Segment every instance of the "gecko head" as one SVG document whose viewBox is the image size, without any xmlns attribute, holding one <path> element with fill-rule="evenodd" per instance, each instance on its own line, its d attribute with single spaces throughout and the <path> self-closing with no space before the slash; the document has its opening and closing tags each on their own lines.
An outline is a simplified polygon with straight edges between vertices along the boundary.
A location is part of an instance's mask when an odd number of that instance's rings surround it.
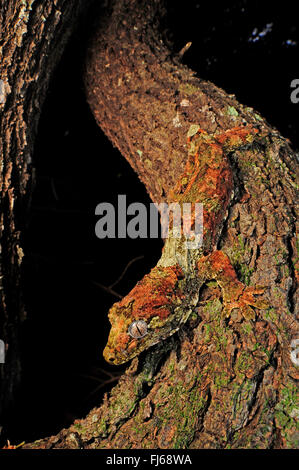
<svg viewBox="0 0 299 470">
<path fill-rule="evenodd" d="M 169 329 L 170 321 L 173 316 L 170 311 L 164 305 L 150 311 L 148 302 L 145 298 L 144 309 L 135 310 L 133 305 L 124 308 L 124 305 L 115 304 L 109 311 L 109 319 L 111 323 L 111 328 L 107 344 L 103 352 L 104 359 L 111 364 L 118 365 L 126 362 L 160 341 L 165 337 L 169 336 Z M 162 314 L 163 319 L 159 318 Z"/>
<path fill-rule="evenodd" d="M 104 350 L 103 355 L 106 361 L 112 364 L 117 365 L 125 363 L 145 350 L 169 336 L 177 330 L 175 308 L 179 290 L 177 289 L 178 275 L 175 269 L 156 267 L 138 283 L 132 291 L 123 299 L 112 306 L 108 315 L 111 327 L 107 344 Z"/>
</svg>

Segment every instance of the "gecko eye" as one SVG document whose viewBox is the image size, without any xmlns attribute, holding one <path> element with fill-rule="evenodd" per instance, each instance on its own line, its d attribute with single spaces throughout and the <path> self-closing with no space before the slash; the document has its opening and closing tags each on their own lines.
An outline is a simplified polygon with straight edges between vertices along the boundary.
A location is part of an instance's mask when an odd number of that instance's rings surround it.
<svg viewBox="0 0 299 470">
<path fill-rule="evenodd" d="M 148 329 L 147 324 L 145 321 L 141 320 L 136 320 L 138 321 L 135 321 L 129 326 L 128 331 L 129 335 L 136 339 L 139 339 L 143 337 L 148 333 Z"/>
</svg>

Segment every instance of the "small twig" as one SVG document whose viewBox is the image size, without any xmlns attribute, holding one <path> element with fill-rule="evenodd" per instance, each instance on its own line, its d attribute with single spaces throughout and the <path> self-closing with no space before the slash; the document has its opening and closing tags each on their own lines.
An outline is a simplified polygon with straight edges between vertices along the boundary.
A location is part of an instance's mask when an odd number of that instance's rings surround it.
<svg viewBox="0 0 299 470">
<path fill-rule="evenodd" d="M 50 182 L 53 195 L 56 201 L 59 201 L 59 198 L 56 190 L 55 183 L 53 178 L 50 178 Z"/>
<path fill-rule="evenodd" d="M 110 290 L 112 288 L 122 280 L 128 269 L 135 261 L 145 258 L 144 257 L 143 255 L 140 256 L 136 257 L 129 261 L 119 278 L 113 283 L 109 286 Z"/>
<path fill-rule="evenodd" d="M 111 379 L 107 380 L 101 384 L 99 385 L 93 390 L 89 393 L 85 399 L 85 401 L 87 401 L 99 390 L 110 383 L 116 382 L 122 376 L 120 375 Z"/>
<path fill-rule="evenodd" d="M 129 267 L 136 261 L 145 257 L 142 255 L 137 257 L 136 257 L 129 261 L 125 268 L 118 279 L 113 283 L 109 286 L 105 286 L 100 283 L 93 281 L 91 282 L 112 295 L 120 299 L 124 298 L 123 297 L 115 291 L 114 292 L 113 287 L 121 281 L 126 273 Z"/>
<path fill-rule="evenodd" d="M 115 379 L 115 377 L 119 377 L 120 375 L 115 373 L 115 372 L 106 371 L 105 369 L 100 368 L 96 368 L 95 371 L 95 373 L 101 373 L 106 376 L 110 378 L 108 379 Z M 79 374 L 79 376 L 85 378 L 97 381 L 101 383 L 103 383 L 103 379 L 96 375 L 88 374 Z"/>
<path fill-rule="evenodd" d="M 124 298 L 122 296 L 109 287 L 103 285 L 97 282 L 93 281 L 91 281 L 93 284 L 97 286 L 114 296 L 120 299 Z"/>
<path fill-rule="evenodd" d="M 178 55 L 181 59 L 183 56 L 191 46 L 192 44 L 192 42 L 189 42 L 179 51 Z"/>
<path fill-rule="evenodd" d="M 111 383 L 118 381 L 122 374 L 120 373 L 110 373 L 110 372 L 100 368 L 97 369 L 97 370 L 107 376 L 109 377 L 105 379 L 106 378 L 100 379 L 102 378 L 98 377 L 92 375 L 80 374 L 80 378 L 81 377 L 99 382 L 101 383 L 93 390 L 89 393 L 85 399 L 86 401 L 99 390 L 105 386 Z"/>
</svg>

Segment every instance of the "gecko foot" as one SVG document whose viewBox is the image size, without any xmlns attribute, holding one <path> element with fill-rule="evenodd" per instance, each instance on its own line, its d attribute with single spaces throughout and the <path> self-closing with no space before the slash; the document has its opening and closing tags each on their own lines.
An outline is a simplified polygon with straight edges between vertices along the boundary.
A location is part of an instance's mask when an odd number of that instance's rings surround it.
<svg viewBox="0 0 299 470">
<path fill-rule="evenodd" d="M 215 279 L 222 291 L 224 307 L 223 310 L 223 317 L 225 318 L 229 317 L 234 309 L 238 309 L 242 316 L 247 320 L 251 320 L 255 319 L 255 312 L 253 308 L 260 309 L 268 308 L 269 306 L 267 302 L 263 299 L 258 299 L 253 296 L 257 295 L 264 294 L 265 288 L 260 286 L 247 286 L 238 280 L 237 275 L 227 255 L 220 251 L 214 251 L 214 252 L 200 259 L 198 263 L 198 275 L 208 280 Z"/>
<path fill-rule="evenodd" d="M 252 307 L 259 309 L 264 309 L 269 307 L 269 304 L 264 300 L 255 298 L 254 295 L 264 294 L 265 288 L 261 287 L 256 287 L 246 286 L 240 283 L 243 289 L 243 291 L 238 299 L 231 298 L 231 299 L 224 300 L 223 317 L 228 318 L 231 314 L 232 310 L 238 309 L 243 317 L 247 320 L 254 320 L 256 315 L 255 311 Z M 224 297 L 228 297 L 227 295 Z"/>
</svg>

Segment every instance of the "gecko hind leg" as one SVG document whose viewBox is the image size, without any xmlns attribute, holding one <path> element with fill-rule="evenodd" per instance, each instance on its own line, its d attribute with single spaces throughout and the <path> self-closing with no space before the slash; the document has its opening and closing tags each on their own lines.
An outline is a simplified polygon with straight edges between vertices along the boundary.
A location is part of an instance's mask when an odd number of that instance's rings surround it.
<svg viewBox="0 0 299 470">
<path fill-rule="evenodd" d="M 259 309 L 269 308 L 269 304 L 264 299 L 256 299 L 254 295 L 264 294 L 265 287 L 255 286 L 247 286 L 237 279 L 237 275 L 227 255 L 221 251 L 217 250 L 206 256 L 204 256 L 197 262 L 198 271 L 198 275 L 206 280 L 216 280 L 222 291 L 223 297 L 223 317 L 229 317 L 233 309 L 238 309 L 246 320 L 251 320 L 255 319 L 255 312 L 252 307 Z"/>
</svg>

